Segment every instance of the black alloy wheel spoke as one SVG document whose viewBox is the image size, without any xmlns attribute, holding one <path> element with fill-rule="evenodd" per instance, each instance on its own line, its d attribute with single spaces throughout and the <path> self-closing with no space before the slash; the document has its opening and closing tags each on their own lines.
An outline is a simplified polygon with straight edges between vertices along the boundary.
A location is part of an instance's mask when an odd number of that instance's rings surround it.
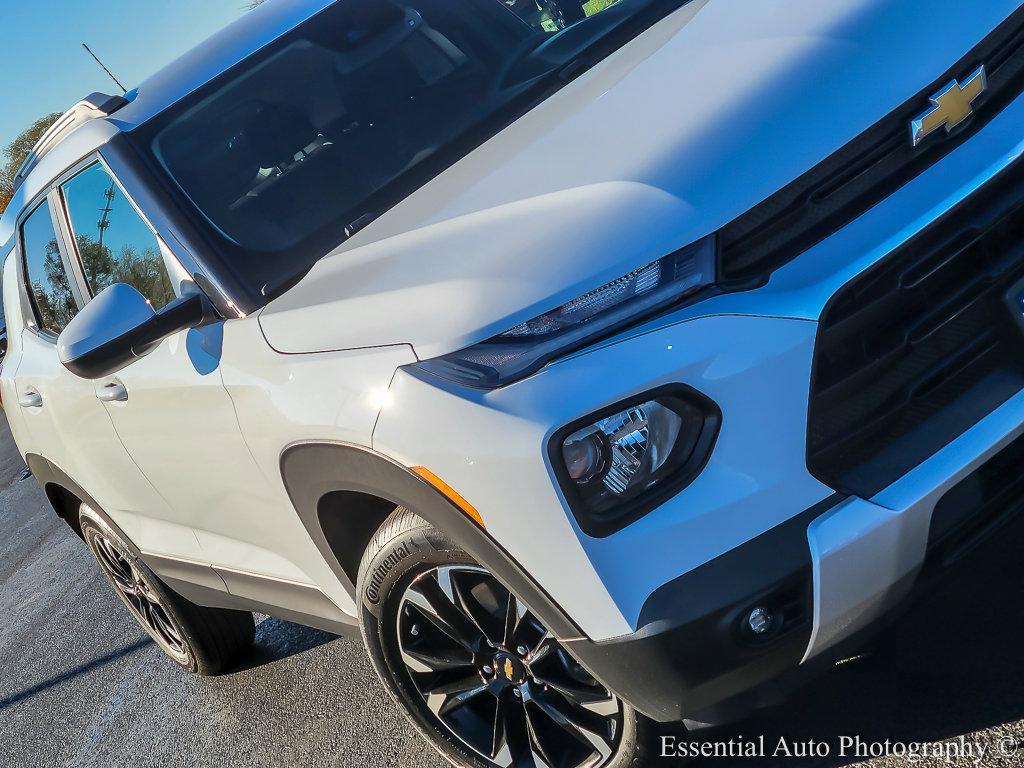
<svg viewBox="0 0 1024 768">
<path fill-rule="evenodd" d="M 492 732 L 492 742 L 489 757 L 499 765 L 504 767 L 511 764 L 511 754 L 507 739 L 506 719 L 507 715 L 506 708 L 513 705 L 507 700 L 511 697 L 499 694 L 496 698 L 496 706 Z"/>
<path fill-rule="evenodd" d="M 158 604 L 150 603 L 148 607 L 153 621 L 153 626 L 164 635 L 165 639 L 173 640 L 177 640 L 177 633 L 162 609 Z"/>
<path fill-rule="evenodd" d="M 131 606 L 147 624 L 150 624 L 147 618 L 147 609 L 148 603 L 136 590 L 125 594 Z"/>
<path fill-rule="evenodd" d="M 160 597 L 146 581 L 142 575 L 133 569 L 133 574 L 136 580 L 136 590 L 141 597 L 148 602 L 158 605 L 160 605 Z"/>
<path fill-rule="evenodd" d="M 536 675 L 535 679 L 537 683 L 555 690 L 571 703 L 582 707 L 607 701 L 611 698 L 603 689 L 564 682 L 540 675 Z"/>
<path fill-rule="evenodd" d="M 539 665 L 557 652 L 558 645 L 553 635 L 549 632 L 545 632 L 541 638 L 535 645 L 531 653 L 531 666 L 535 667 Z"/>
<path fill-rule="evenodd" d="M 476 673 L 465 677 L 461 677 L 446 683 L 433 686 L 428 689 L 427 693 L 431 695 L 440 695 L 449 696 L 459 694 L 478 689 L 486 689 L 487 686 Z"/>
<path fill-rule="evenodd" d="M 423 616 L 449 637 L 470 652 L 475 653 L 485 640 L 479 629 L 469 616 L 445 592 L 436 578 L 432 575 L 420 579 L 406 592 L 407 601 L 420 610 Z"/>
<path fill-rule="evenodd" d="M 609 734 L 605 732 L 603 718 L 589 716 L 587 712 L 565 706 L 551 697 L 539 697 L 533 700 L 539 710 L 565 734 L 582 746 L 588 747 L 602 759 L 597 764 L 602 763 L 612 755 L 613 749 Z"/>
<path fill-rule="evenodd" d="M 466 582 L 466 577 L 459 578 L 457 574 L 450 574 L 452 587 L 458 606 L 473 623 L 476 628 L 488 643 L 495 645 L 503 643 L 504 613 L 499 617 L 490 612 L 474 595 L 472 589 Z M 480 586 L 478 577 L 473 580 L 478 582 L 476 586 Z"/>
<path fill-rule="evenodd" d="M 526 712 L 521 702 L 516 701 L 507 706 L 504 711 L 504 726 L 509 754 L 514 768 L 546 768 L 542 765 L 538 765 L 535 759 Z"/>
<path fill-rule="evenodd" d="M 553 766 L 557 764 L 557 753 L 550 748 L 554 746 L 557 750 L 557 746 L 546 744 L 548 740 L 544 738 L 544 734 L 538 729 L 536 721 L 537 713 L 531 714 L 531 708 L 524 708 L 526 716 L 526 720 L 532 751 L 548 766 Z"/>
<path fill-rule="evenodd" d="M 504 633 L 503 641 L 506 648 L 513 649 L 517 648 L 517 641 L 520 627 L 527 616 L 527 611 L 525 605 L 518 600 L 515 596 L 509 593 L 505 614 Z"/>
<path fill-rule="evenodd" d="M 555 690 L 571 703 L 593 711 L 601 710 L 592 706 L 612 700 L 607 691 L 584 671 L 576 669 L 578 665 L 565 651 L 552 643 L 544 645 L 544 652 L 535 658 L 531 666 L 534 678 L 537 683 Z"/>
<path fill-rule="evenodd" d="M 460 646 L 458 650 L 464 653 L 454 653 L 447 654 L 405 647 L 402 654 L 410 658 L 405 661 L 418 672 L 444 672 L 457 669 L 472 668 L 473 664 L 473 655 Z M 415 668 L 421 665 L 423 668 Z"/>
<path fill-rule="evenodd" d="M 487 692 L 489 686 L 476 675 L 437 687 L 427 692 L 428 705 L 438 716 L 442 717 L 467 704 L 470 700 Z"/>
<path fill-rule="evenodd" d="M 158 618 L 156 607 L 151 603 L 146 602 L 143 606 L 142 614 L 145 621 L 148 626 L 155 631 L 160 632 L 162 628 L 159 617 Z"/>
</svg>

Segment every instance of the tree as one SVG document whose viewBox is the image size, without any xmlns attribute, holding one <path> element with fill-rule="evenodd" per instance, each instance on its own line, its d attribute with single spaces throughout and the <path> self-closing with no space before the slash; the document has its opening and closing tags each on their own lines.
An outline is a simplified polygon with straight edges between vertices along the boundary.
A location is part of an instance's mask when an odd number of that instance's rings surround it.
<svg viewBox="0 0 1024 768">
<path fill-rule="evenodd" d="M 156 246 L 144 247 L 141 252 L 132 244 L 123 244 L 116 256 L 107 246 L 84 234 L 78 234 L 77 239 L 78 251 L 93 291 L 97 293 L 110 285 L 117 283 L 126 283 L 136 288 L 158 309 L 173 301 L 175 297 L 163 260 Z"/>
<path fill-rule="evenodd" d="M 0 161 L 0 212 L 6 209 L 14 192 L 14 181 L 17 171 L 35 144 L 46 130 L 60 117 L 62 113 L 52 113 L 39 119 L 15 138 L 3 151 Z"/>
<path fill-rule="evenodd" d="M 77 310 L 67 275 L 56 240 L 51 240 L 46 245 L 44 259 L 44 269 L 47 281 L 46 285 L 37 279 L 32 285 L 37 306 L 44 325 L 50 329 L 63 328 L 73 318 Z"/>
</svg>

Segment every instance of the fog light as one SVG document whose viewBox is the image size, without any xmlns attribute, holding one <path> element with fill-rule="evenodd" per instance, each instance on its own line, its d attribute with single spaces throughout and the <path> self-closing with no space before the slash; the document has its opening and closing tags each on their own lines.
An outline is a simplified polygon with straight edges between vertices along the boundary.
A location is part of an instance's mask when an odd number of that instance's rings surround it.
<svg viewBox="0 0 1024 768">
<path fill-rule="evenodd" d="M 706 460 L 717 434 L 719 419 L 718 410 L 706 399 L 677 386 L 662 394 L 652 393 L 645 399 L 613 408 L 582 423 L 567 428 L 553 440 L 551 457 L 564 490 L 583 530 L 591 535 L 608 535 L 650 510 L 646 503 L 656 504 L 661 493 L 675 492 L 692 480 Z"/>
<path fill-rule="evenodd" d="M 748 617 L 748 625 L 755 635 L 761 636 L 770 631 L 774 623 L 774 617 L 770 610 L 762 607 L 758 607 L 753 610 Z"/>
</svg>

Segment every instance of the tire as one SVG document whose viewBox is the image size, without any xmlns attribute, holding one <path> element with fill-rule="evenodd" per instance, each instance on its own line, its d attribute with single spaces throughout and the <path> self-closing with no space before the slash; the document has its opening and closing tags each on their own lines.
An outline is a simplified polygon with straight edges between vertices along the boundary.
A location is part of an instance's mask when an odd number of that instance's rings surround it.
<svg viewBox="0 0 1024 768">
<path fill-rule="evenodd" d="M 408 510 L 399 507 L 381 527 L 364 554 L 358 576 L 361 631 L 373 665 L 389 693 L 419 731 L 449 763 L 466 768 L 505 768 L 528 748 L 540 756 L 535 765 L 592 766 L 596 768 L 634 768 L 647 764 L 653 724 L 610 694 L 579 665 L 543 627 L 530 611 L 448 536 Z"/>
<path fill-rule="evenodd" d="M 195 604 L 174 593 L 138 558 L 120 535 L 95 511 L 83 503 L 78 514 L 83 538 L 105 577 L 133 617 L 168 657 L 189 672 L 203 676 L 218 675 L 234 667 L 250 648 L 255 638 L 255 626 L 253 614 L 249 612 L 204 607 Z"/>
</svg>

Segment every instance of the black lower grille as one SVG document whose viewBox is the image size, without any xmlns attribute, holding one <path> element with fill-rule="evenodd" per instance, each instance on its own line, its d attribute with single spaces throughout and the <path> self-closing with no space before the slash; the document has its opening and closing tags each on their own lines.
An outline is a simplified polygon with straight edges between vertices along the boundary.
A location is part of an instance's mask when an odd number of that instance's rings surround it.
<svg viewBox="0 0 1024 768">
<path fill-rule="evenodd" d="M 1024 463 L 1024 437 L 1019 437 L 943 495 L 933 513 L 929 535 L 927 569 L 933 571 L 944 569 L 961 558 L 1005 525 L 1017 519 L 1024 510 L 1024 472 L 1020 471 Z"/>
<path fill-rule="evenodd" d="M 1024 178 L 1019 162 L 921 235 L 843 288 L 830 302 L 821 319 L 813 369 L 808 432 L 808 466 L 813 475 L 838 491 L 869 497 L 902 476 L 1024 388 L 1024 333 L 1012 316 L 1006 294 L 1024 275 Z"/>
</svg>

